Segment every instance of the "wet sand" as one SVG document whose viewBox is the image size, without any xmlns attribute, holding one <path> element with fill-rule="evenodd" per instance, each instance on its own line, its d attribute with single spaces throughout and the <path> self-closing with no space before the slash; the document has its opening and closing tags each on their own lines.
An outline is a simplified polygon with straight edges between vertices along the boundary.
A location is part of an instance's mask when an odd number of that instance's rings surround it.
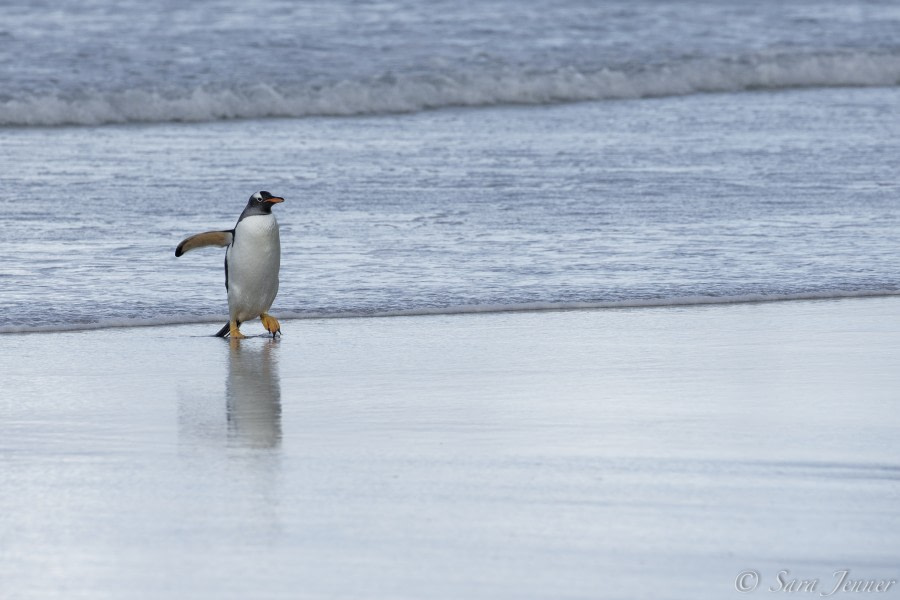
<svg viewBox="0 0 900 600">
<path fill-rule="evenodd" d="M 900 297 L 685 307 L 284 321 L 285 337 L 275 342 L 259 337 L 233 343 L 210 337 L 215 324 L 0 336 L 4 381 L 0 415 L 0 598 L 746 598 L 734 588 L 760 578 L 755 595 L 767 595 L 791 579 L 819 579 L 818 591 L 832 591 L 836 571 L 849 570 L 851 579 L 898 580 L 900 548 Z M 263 333 L 258 322 L 243 326 L 247 333 Z M 900 597 L 895 586 L 876 597 Z"/>
</svg>

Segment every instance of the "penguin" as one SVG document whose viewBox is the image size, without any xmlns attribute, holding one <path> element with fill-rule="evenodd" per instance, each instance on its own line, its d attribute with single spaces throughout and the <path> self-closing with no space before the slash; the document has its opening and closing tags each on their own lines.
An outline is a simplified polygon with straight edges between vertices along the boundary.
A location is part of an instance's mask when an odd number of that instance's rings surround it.
<svg viewBox="0 0 900 600">
<path fill-rule="evenodd" d="M 229 336 L 233 339 L 246 338 L 238 329 L 242 323 L 259 317 L 264 327 L 274 337 L 281 334 L 279 321 L 267 313 L 277 295 L 279 284 L 280 254 L 279 226 L 271 210 L 275 204 L 283 202 L 283 198 L 274 196 L 267 191 L 259 191 L 251 196 L 233 229 L 222 231 L 212 231 L 190 236 L 179 243 L 175 251 L 176 258 L 196 248 L 211 246 L 226 247 L 225 262 L 225 277 L 230 319 L 215 335 L 219 337 Z"/>
</svg>

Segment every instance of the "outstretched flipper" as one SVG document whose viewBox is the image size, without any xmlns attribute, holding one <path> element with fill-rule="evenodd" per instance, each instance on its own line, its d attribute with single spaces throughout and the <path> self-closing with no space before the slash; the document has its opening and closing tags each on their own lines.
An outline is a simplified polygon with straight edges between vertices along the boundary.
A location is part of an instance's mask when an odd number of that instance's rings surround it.
<svg viewBox="0 0 900 600">
<path fill-rule="evenodd" d="M 180 242 L 175 251 L 175 256 L 179 257 L 185 253 L 198 248 L 209 246 L 214 246 L 225 247 L 231 244 L 233 240 L 233 230 L 215 231 L 201 233 L 187 238 Z"/>
<path fill-rule="evenodd" d="M 277 319 L 267 313 L 263 313 L 260 317 L 262 323 L 267 331 L 272 334 L 272 337 L 275 338 L 276 334 L 281 335 L 280 324 Z"/>
</svg>

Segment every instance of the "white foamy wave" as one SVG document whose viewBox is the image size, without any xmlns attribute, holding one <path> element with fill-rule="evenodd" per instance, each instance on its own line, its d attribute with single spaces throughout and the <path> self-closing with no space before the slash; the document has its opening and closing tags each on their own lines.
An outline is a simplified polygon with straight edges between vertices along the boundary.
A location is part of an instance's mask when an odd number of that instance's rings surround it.
<svg viewBox="0 0 900 600">
<path fill-rule="evenodd" d="M 32 95 L 0 101 L 0 125 L 26 126 L 89 125 L 136 122 L 211 121 L 230 119 L 274 117 L 340 116 L 410 112 L 453 106 L 485 106 L 505 104 L 545 104 L 578 101 L 656 97 L 701 93 L 802 87 L 889 86 L 900 84 L 900 52 L 853 52 L 799 55 L 769 53 L 735 58 L 698 59 L 636 67 L 600 68 L 593 70 L 565 67 L 543 71 L 507 68 L 496 72 L 419 75 L 394 74 L 363 81 L 342 81 L 327 85 L 305 86 L 297 83 L 252 85 L 221 89 L 199 87 L 184 95 L 137 89 L 123 92 L 80 90 L 76 98 L 62 95 Z"/>
<path fill-rule="evenodd" d="M 496 313 L 509 312 L 534 312 L 545 311 L 654 308 L 818 300 L 834 300 L 852 298 L 866 298 L 900 296 L 900 290 L 892 289 L 875 290 L 838 290 L 781 294 L 748 294 L 729 296 L 707 296 L 703 295 L 661 298 L 648 298 L 587 302 L 537 302 L 533 303 L 470 305 L 439 307 L 426 307 L 380 311 L 312 312 L 288 311 L 276 311 L 280 320 L 288 320 L 409 317 Z M 123 318 L 111 318 L 92 323 L 72 323 L 31 326 L 14 325 L 0 326 L 0 334 L 18 334 L 72 332 L 124 328 L 211 324 L 220 325 L 228 320 L 227 315 L 207 316 L 199 317 L 177 317 L 171 316 L 141 319 Z"/>
</svg>

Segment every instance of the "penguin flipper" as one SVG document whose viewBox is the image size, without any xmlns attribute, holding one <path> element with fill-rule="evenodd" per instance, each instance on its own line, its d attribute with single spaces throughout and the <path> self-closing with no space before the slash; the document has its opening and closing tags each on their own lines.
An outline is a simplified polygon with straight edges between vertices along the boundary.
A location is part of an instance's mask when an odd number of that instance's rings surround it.
<svg viewBox="0 0 900 600">
<path fill-rule="evenodd" d="M 230 327 L 230 322 L 227 322 L 215 335 L 215 337 L 223 337 L 223 338 L 229 333 Z"/>
<path fill-rule="evenodd" d="M 233 229 L 225 231 L 214 231 L 201 233 L 187 238 L 180 242 L 175 251 L 175 256 L 179 257 L 187 252 L 201 247 L 212 246 L 226 247 L 232 243 L 234 235 Z"/>
</svg>

